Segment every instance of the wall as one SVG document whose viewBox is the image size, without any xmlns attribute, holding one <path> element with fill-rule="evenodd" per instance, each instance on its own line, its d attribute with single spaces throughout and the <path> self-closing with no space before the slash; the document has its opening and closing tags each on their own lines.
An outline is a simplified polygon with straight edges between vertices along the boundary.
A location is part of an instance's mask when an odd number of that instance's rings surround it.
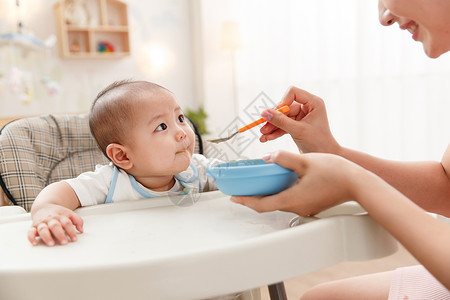
<svg viewBox="0 0 450 300">
<path fill-rule="evenodd" d="M 211 137 L 223 137 L 260 117 L 259 113 L 264 109 L 278 103 L 288 83 L 283 83 L 283 90 L 279 90 L 271 83 L 258 82 L 251 79 L 259 76 L 258 71 L 252 73 L 250 69 L 246 70 L 250 73 L 242 77 L 242 54 L 249 50 L 247 38 L 242 34 L 242 48 L 233 53 L 222 47 L 221 37 L 224 23 L 229 22 L 239 21 L 241 9 L 245 2 L 236 1 L 208 0 L 198 0 L 200 13 L 198 14 L 201 20 L 199 29 L 201 37 L 200 41 L 201 45 L 202 64 L 195 64 L 201 70 L 201 77 L 203 96 L 203 104 L 208 114 L 207 125 Z M 258 140 L 260 126 L 237 136 L 227 143 L 211 144 L 207 147 L 215 157 L 218 154 L 225 159 L 250 158 L 259 157 L 263 154 L 281 148 L 294 152 L 298 150 L 288 135 L 274 142 L 261 144 Z M 260 15 L 254 15 L 250 13 L 245 16 L 252 20 L 259 19 Z M 270 60 L 259 61 L 259 65 L 269 64 Z M 233 82 L 233 63 L 235 68 L 235 79 Z M 272 74 L 273 78 L 278 78 L 281 74 Z M 253 54 L 260 50 L 252 48 Z M 246 84 L 249 79 L 253 84 Z M 273 63 L 278 60 L 274 56 Z M 236 93 L 232 92 L 235 87 Z"/>
<path fill-rule="evenodd" d="M 450 52 L 435 61 L 425 56 L 420 43 L 415 43 L 407 32 L 400 31 L 396 25 L 384 29 L 377 21 L 376 2 L 347 1 L 344 5 L 332 0 L 309 1 L 283 0 L 240 1 L 230 0 L 185 0 L 149 1 L 128 0 L 132 56 L 117 60 L 61 60 L 56 47 L 46 52 L 32 54 L 19 62 L 31 65 L 33 60 L 37 87 L 29 102 L 10 91 L 7 80 L 11 59 L 5 52 L 6 47 L 0 47 L 0 117 L 55 112 L 85 112 L 98 91 L 112 81 L 124 78 L 146 79 L 159 83 L 174 91 L 183 109 L 203 106 L 208 114 L 207 125 L 211 136 L 216 137 L 224 135 L 237 124 L 251 121 L 257 115 L 249 116 L 247 107 L 262 95 L 275 104 L 280 100 L 288 86 L 297 85 L 325 99 L 332 130 L 339 141 L 344 145 L 380 156 L 396 159 L 439 159 L 447 144 L 449 128 L 448 108 Z M 25 23 L 40 39 L 56 33 L 53 7 L 56 0 L 22 0 L 24 11 L 22 15 Z M 245 157 L 257 157 L 266 152 L 281 148 L 297 151 L 289 138 L 261 145 L 258 141 L 258 128 L 240 136 L 254 142 L 240 146 L 229 143 L 220 146 Z M 221 48 L 221 27 L 224 21 L 240 21 L 243 38 L 243 48 L 235 53 L 236 83 L 238 106 L 233 107 L 233 57 Z M 12 24 L 10 7 L 14 0 L 2 0 L 0 4 L 0 33 L 8 32 Z M 151 51 L 166 55 L 166 70 L 158 70 L 146 58 Z M 46 74 L 61 86 L 61 92 L 51 96 L 41 81 Z"/>
<path fill-rule="evenodd" d="M 173 91 L 176 95 L 180 104 L 184 109 L 197 107 L 194 90 L 193 77 L 190 13 L 190 1 L 180 0 L 161 1 L 153 0 L 142 1 L 136 0 L 123 1 L 128 4 L 128 12 L 132 55 L 123 59 L 111 60 L 73 60 L 60 58 L 57 45 L 47 51 L 31 52 L 22 56 L 16 50 L 12 51 L 5 45 L 0 46 L 0 117 L 49 113 L 87 112 L 91 102 L 97 93 L 106 85 L 116 80 L 128 78 L 150 80 L 162 85 Z M 21 0 L 20 14 L 27 29 L 31 28 L 36 37 L 43 39 L 57 34 L 56 21 L 53 7 L 57 0 Z M 31 97 L 21 97 L 20 93 L 11 91 L 11 68 L 18 65 L 33 71 L 33 90 Z M 0 1 L 0 33 L 5 33 L 15 29 L 15 8 L 13 0 Z M 42 83 L 46 75 L 61 89 L 52 95 L 47 86 Z M 166 62 L 163 67 L 151 63 L 149 56 Z M 14 57 L 20 57 L 20 61 L 15 61 Z"/>
<path fill-rule="evenodd" d="M 205 106 L 211 117 L 208 126 L 215 136 L 220 135 L 234 119 L 233 101 L 230 60 L 220 46 L 221 23 L 228 20 L 237 21 L 240 25 L 243 45 L 236 53 L 236 83 L 239 117 L 248 122 L 247 108 L 262 92 L 275 103 L 280 101 L 288 86 L 295 85 L 323 98 L 326 103 L 330 126 L 335 137 L 342 145 L 386 158 L 405 160 L 440 160 L 447 146 L 450 132 L 449 102 L 450 86 L 450 52 L 432 60 L 424 54 L 422 44 L 414 41 L 408 31 L 399 29 L 398 24 L 388 27 L 380 26 L 378 18 L 377 2 L 354 0 L 341 1 L 327 0 L 306 1 L 290 0 L 202 0 L 203 40 L 204 58 Z M 255 141 L 251 144 L 246 144 L 238 150 L 242 156 L 257 157 L 273 148 L 281 148 L 296 151 L 289 139 L 262 144 L 256 141 L 260 133 L 256 129 L 241 135 Z"/>
</svg>

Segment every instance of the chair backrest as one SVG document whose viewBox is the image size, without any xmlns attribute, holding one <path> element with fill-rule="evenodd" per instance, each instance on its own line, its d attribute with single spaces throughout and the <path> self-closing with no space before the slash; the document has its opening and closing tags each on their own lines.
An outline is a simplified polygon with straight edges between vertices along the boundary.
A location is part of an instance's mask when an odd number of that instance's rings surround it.
<svg viewBox="0 0 450 300">
<path fill-rule="evenodd" d="M 37 194 L 46 186 L 54 182 L 78 176 L 83 172 L 94 169 L 95 165 L 109 162 L 98 147 L 89 130 L 87 115 L 47 115 L 47 116 L 28 118 L 17 120 L 5 125 L 0 134 L 0 183 L 6 196 L 13 204 L 23 206 L 28 212 Z"/>
<path fill-rule="evenodd" d="M 19 205 L 29 211 L 34 200 L 40 191 L 46 186 L 54 182 L 75 177 L 84 172 L 95 170 L 95 165 L 109 163 L 108 159 L 102 154 L 90 132 L 87 115 L 47 115 L 38 117 L 20 119 L 6 124 L 0 133 L 0 184 L 10 204 Z M 196 126 L 190 121 L 196 135 L 195 153 L 203 153 L 203 145 Z"/>
</svg>

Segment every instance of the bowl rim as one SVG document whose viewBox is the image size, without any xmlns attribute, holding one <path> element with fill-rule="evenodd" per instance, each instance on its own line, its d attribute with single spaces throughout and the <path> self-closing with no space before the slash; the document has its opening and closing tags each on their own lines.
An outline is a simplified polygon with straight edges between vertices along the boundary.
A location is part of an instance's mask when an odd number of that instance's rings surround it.
<svg viewBox="0 0 450 300">
<path fill-rule="evenodd" d="M 253 161 L 257 161 L 259 164 L 240 165 L 234 166 L 233 165 L 228 165 L 234 162 L 224 162 L 217 165 L 209 166 L 207 168 L 210 174 L 215 178 L 231 179 L 235 178 L 250 177 L 256 177 L 287 174 L 295 171 L 293 171 L 274 163 L 268 163 L 261 159 L 249 159 L 245 160 L 236 161 L 236 162 Z"/>
</svg>

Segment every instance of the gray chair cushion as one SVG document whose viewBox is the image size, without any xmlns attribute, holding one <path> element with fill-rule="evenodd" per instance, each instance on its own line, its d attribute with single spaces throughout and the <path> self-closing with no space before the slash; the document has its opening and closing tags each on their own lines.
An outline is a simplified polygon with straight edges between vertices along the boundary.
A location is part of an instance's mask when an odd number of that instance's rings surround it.
<svg viewBox="0 0 450 300">
<path fill-rule="evenodd" d="M 17 120 L 5 125 L 0 134 L 0 165 L 1 185 L 8 199 L 15 204 L 23 207 L 29 211 L 34 200 L 39 192 L 47 185 L 61 180 L 75 177 L 84 172 L 94 170 L 96 164 L 103 164 L 108 162 L 107 158 L 103 155 L 90 133 L 87 115 L 47 115 L 47 116 L 28 118 Z"/>
</svg>

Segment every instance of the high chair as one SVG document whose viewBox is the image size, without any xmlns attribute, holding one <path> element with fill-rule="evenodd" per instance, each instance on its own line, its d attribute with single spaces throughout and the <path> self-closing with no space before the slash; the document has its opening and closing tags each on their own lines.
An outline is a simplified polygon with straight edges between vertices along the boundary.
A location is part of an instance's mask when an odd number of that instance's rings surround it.
<svg viewBox="0 0 450 300">
<path fill-rule="evenodd" d="M 56 246 L 51 249 L 35 249 L 28 244 L 25 236 L 29 226 L 30 217 L 17 211 L 21 207 L 24 213 L 29 211 L 37 194 L 48 184 L 77 176 L 83 172 L 93 170 L 96 164 L 109 163 L 97 146 L 89 130 L 87 115 L 47 115 L 17 120 L 4 126 L 0 133 L 0 179 L 2 198 L 9 206 L 0 208 L 0 294 L 13 291 L 15 286 L 24 280 L 42 288 L 42 284 L 72 276 L 78 281 L 84 278 L 77 275 L 77 270 L 93 272 L 105 272 L 103 276 L 119 276 L 119 281 L 125 284 L 137 299 L 148 294 L 162 295 L 168 292 L 178 299 L 186 299 L 183 289 L 189 287 L 189 298 L 195 299 L 209 289 L 211 294 L 230 292 L 225 287 L 235 291 L 248 289 L 237 299 L 244 300 L 260 300 L 259 287 L 269 284 L 270 299 L 287 299 L 282 280 L 303 274 L 340 261 L 368 259 L 391 254 L 396 248 L 396 242 L 367 216 L 357 214 L 339 217 L 328 217 L 316 220 L 293 230 L 285 230 L 289 225 L 290 214 L 278 212 L 260 214 L 232 203 L 220 191 L 203 193 L 202 200 L 189 210 L 182 210 L 172 205 L 165 205 L 165 199 L 80 208 L 76 211 L 90 222 L 90 233 L 79 236 L 85 240 L 67 247 L 63 253 Z M 171 249 L 174 253 L 171 257 L 165 250 L 149 247 L 148 243 L 154 243 L 158 247 L 166 245 L 166 240 L 160 238 L 148 239 L 140 236 L 158 235 L 166 223 L 170 243 L 181 243 Z M 195 153 L 203 153 L 202 139 L 195 126 L 191 121 L 196 136 Z M 9 299 L 28 299 L 27 290 L 34 293 L 35 289 L 20 289 L 20 293 L 11 294 Z M 161 275 L 165 272 L 179 279 L 175 289 Z M 119 297 L 110 281 L 106 280 L 104 286 L 111 296 Z M 121 265 L 116 262 L 127 259 L 130 255 L 143 262 Z M 71 288 L 62 286 L 52 286 L 54 299 L 62 295 L 55 290 L 67 291 Z M 209 285 L 204 285 L 189 275 L 191 269 L 205 281 L 210 280 Z M 80 256 L 78 251 L 103 254 L 94 260 L 89 256 Z M 108 240 L 119 237 L 122 242 L 111 249 Z M 68 252 L 80 261 L 71 266 L 66 256 Z M 116 233 L 123 229 L 123 225 L 132 226 L 127 233 L 116 237 Z M 97 280 L 93 292 L 100 292 Z M 12 214 L 5 218 L 3 212 Z M 110 272 L 119 266 L 118 272 Z"/>
<path fill-rule="evenodd" d="M 10 216 L 29 212 L 35 198 L 44 187 L 54 182 L 75 177 L 84 172 L 94 170 L 96 164 L 105 164 L 109 162 L 98 147 L 90 131 L 88 121 L 88 114 L 82 115 L 49 115 L 19 119 L 6 124 L 0 131 L 0 183 L 1 187 L 0 202 L 0 216 Z M 203 144 L 201 136 L 195 124 L 187 118 L 195 134 L 195 153 L 203 154 Z M 255 297 L 241 297 L 240 300 L 260 299 Z M 250 295 L 255 292 L 249 291 Z"/>
<path fill-rule="evenodd" d="M 0 132 L 0 174 L 1 194 L 0 203 L 23 207 L 26 211 L 30 211 L 33 201 L 41 190 L 46 186 L 54 182 L 75 177 L 84 172 L 94 170 L 95 165 L 109 163 L 108 159 L 102 154 L 90 132 L 88 122 L 88 115 L 48 115 L 19 119 L 6 124 Z M 203 147 L 201 137 L 195 125 L 190 121 L 196 136 L 195 153 L 203 154 Z"/>
</svg>

